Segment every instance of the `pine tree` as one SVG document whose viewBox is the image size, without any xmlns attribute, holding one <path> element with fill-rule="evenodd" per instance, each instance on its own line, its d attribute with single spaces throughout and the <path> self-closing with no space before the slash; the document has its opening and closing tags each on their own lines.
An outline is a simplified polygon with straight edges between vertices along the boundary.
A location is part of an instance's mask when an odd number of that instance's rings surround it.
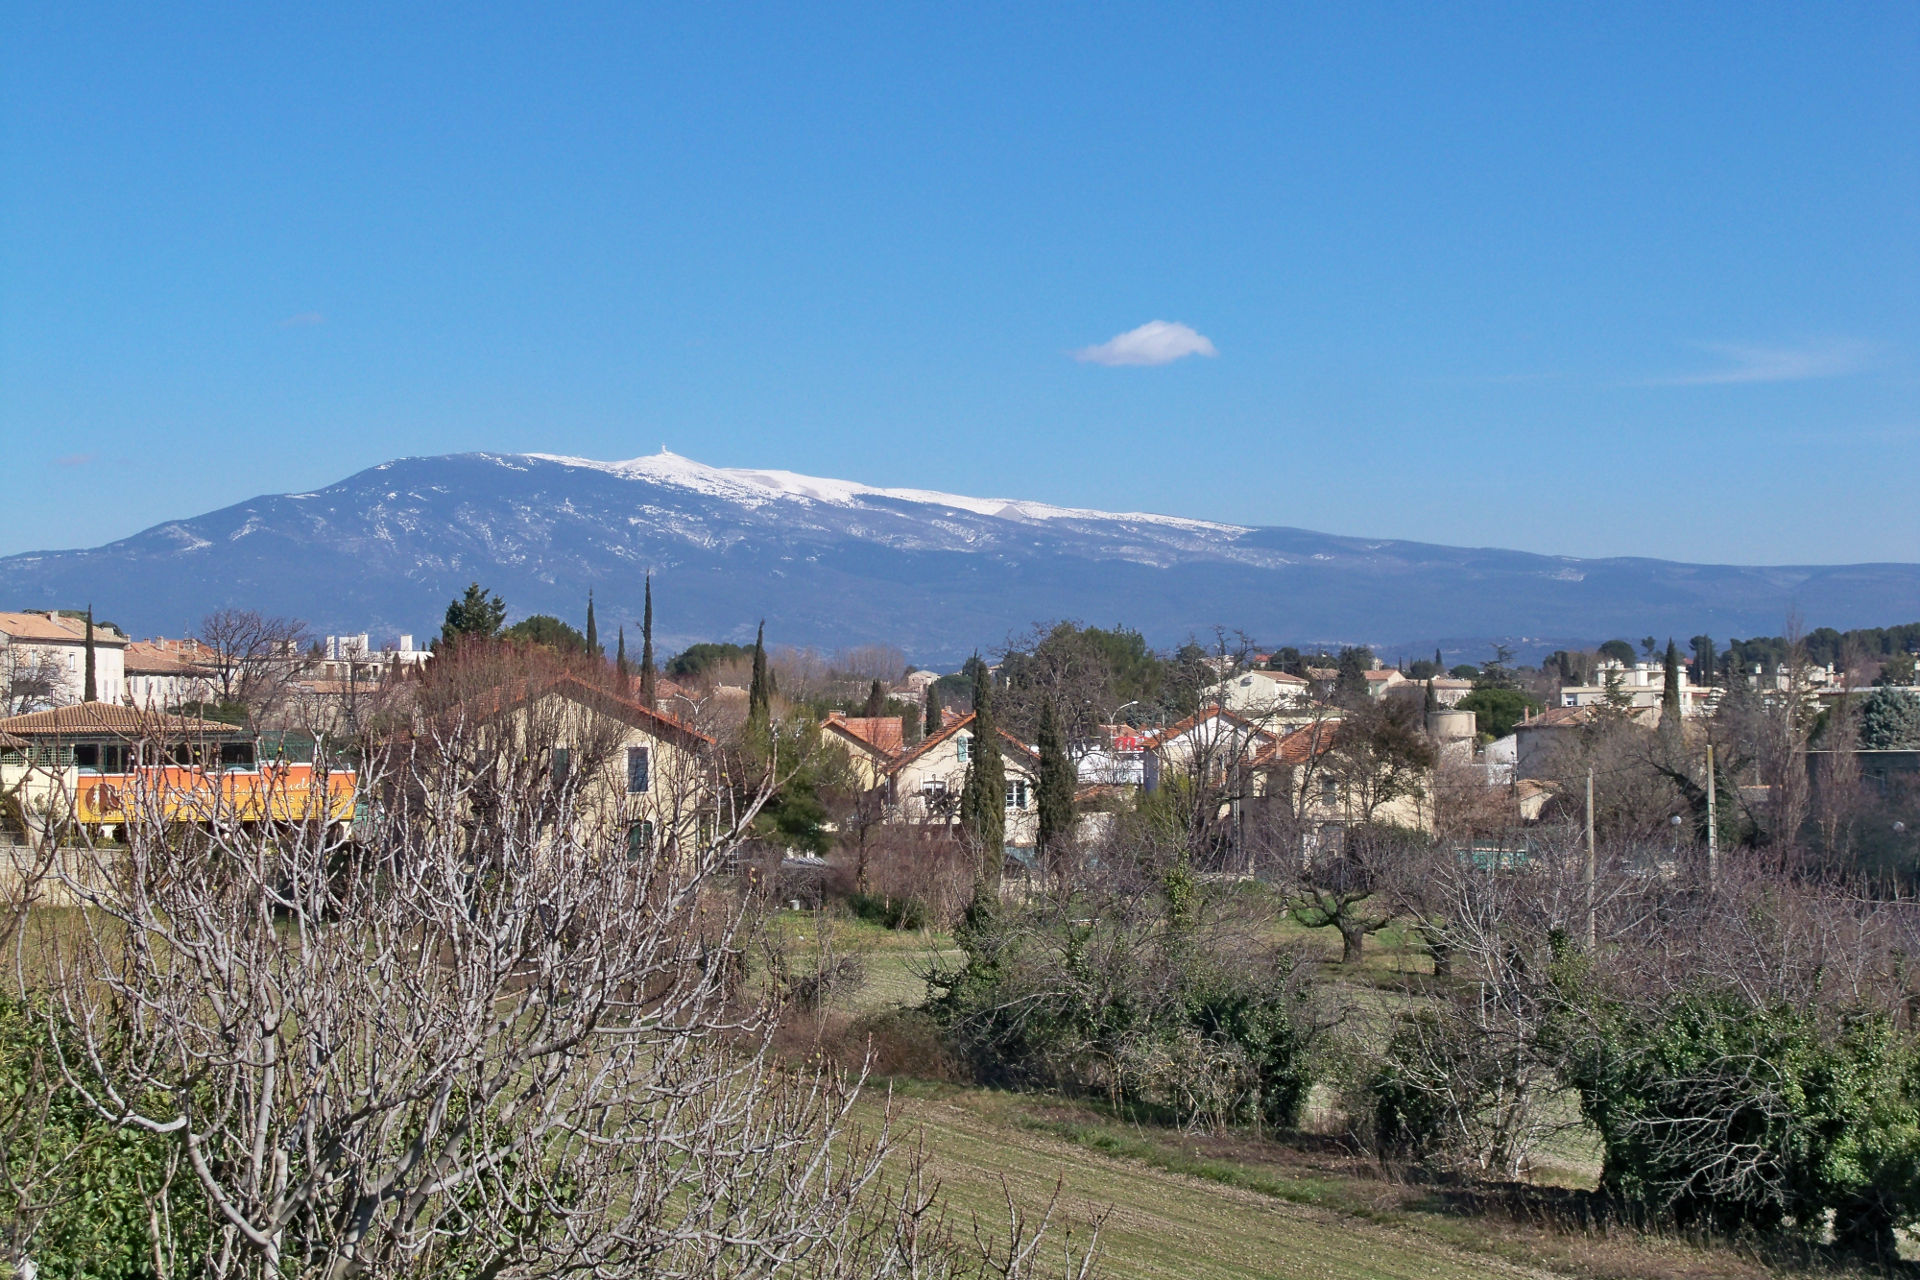
<svg viewBox="0 0 1920 1280">
<path fill-rule="evenodd" d="M 93 612 L 90 602 L 87 607 L 85 619 L 83 701 L 88 702 L 98 701 L 96 674 L 96 656 Z"/>
<path fill-rule="evenodd" d="M 974 674 L 972 739 L 967 772 L 960 799 L 959 816 L 963 833 L 973 844 L 978 854 L 974 894 L 976 902 L 996 902 L 1005 856 L 1005 765 L 999 748 L 991 704 L 991 676 L 985 664 L 976 657 L 969 665 Z"/>
<path fill-rule="evenodd" d="M 617 689 L 621 696 L 627 696 L 630 688 L 630 673 L 624 639 L 624 626 L 622 623 L 617 629 L 617 646 L 615 662 Z"/>
<path fill-rule="evenodd" d="M 1073 808 L 1076 773 L 1068 755 L 1053 702 L 1049 699 L 1042 706 L 1037 745 L 1040 758 L 1038 782 L 1038 834 L 1039 850 L 1046 866 L 1061 870 L 1072 832 L 1074 819 Z"/>
<path fill-rule="evenodd" d="M 451 602 L 446 611 L 441 638 L 442 643 L 451 644 L 465 637 L 492 638 L 498 634 L 506 614 L 506 605 L 497 593 L 490 594 L 477 582 L 472 582 L 462 597 Z"/>
<path fill-rule="evenodd" d="M 869 718 L 878 718 L 885 715 L 887 697 L 881 681 L 876 677 L 871 683 L 862 712 L 863 716 Z"/>
<path fill-rule="evenodd" d="M 586 651 L 590 657 L 599 658 L 604 657 L 604 652 L 598 642 L 593 593 L 590 588 L 586 618 L 585 635 Z"/>
<path fill-rule="evenodd" d="M 930 737 L 939 731 L 942 726 L 943 715 L 937 688 L 934 684 L 930 683 L 926 686 L 923 736 Z"/>
<path fill-rule="evenodd" d="M 657 699 L 657 676 L 652 636 L 653 622 L 653 611 L 651 591 L 651 575 L 647 574 L 645 586 L 645 599 L 642 626 L 642 653 L 640 671 L 640 701 L 650 709 L 655 706 Z"/>
<path fill-rule="evenodd" d="M 1680 655 L 1676 642 L 1670 638 L 1666 650 L 1664 664 L 1664 680 L 1661 707 L 1660 727 L 1664 731 L 1673 732 L 1678 730 L 1681 722 L 1682 711 L 1679 681 Z"/>
</svg>

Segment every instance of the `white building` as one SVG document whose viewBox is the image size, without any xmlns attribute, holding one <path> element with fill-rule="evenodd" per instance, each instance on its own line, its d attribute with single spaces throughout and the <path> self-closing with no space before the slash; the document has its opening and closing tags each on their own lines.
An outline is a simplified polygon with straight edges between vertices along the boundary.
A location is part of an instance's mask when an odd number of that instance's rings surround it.
<svg viewBox="0 0 1920 1280">
<path fill-rule="evenodd" d="M 1630 666 L 1611 659 L 1604 659 L 1598 664 L 1596 684 L 1580 686 L 1563 686 L 1560 692 L 1560 707 L 1567 708 L 1613 705 L 1640 710 L 1660 708 L 1664 694 L 1665 670 L 1663 662 L 1641 661 Z M 1693 716 L 1704 712 L 1714 691 L 1691 684 L 1685 663 L 1678 668 L 1678 684 L 1682 716 Z"/>
<path fill-rule="evenodd" d="M 1311 705 L 1313 685 L 1306 678 L 1280 671 L 1260 669 L 1236 672 L 1204 691 L 1204 700 L 1246 718 L 1259 718 L 1303 710 Z"/>
<path fill-rule="evenodd" d="M 0 612 L 0 679 L 4 679 L 5 712 L 16 714 L 83 701 L 87 625 L 84 619 L 49 611 Z M 124 700 L 124 654 L 128 638 L 114 630 L 96 625 L 93 630 L 95 662 L 95 700 L 115 704 Z"/>
</svg>

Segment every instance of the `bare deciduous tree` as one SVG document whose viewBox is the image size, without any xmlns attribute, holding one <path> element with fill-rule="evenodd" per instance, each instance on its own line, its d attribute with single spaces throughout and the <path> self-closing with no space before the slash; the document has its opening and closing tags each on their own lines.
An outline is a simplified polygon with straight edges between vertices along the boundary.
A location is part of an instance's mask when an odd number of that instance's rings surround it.
<svg viewBox="0 0 1920 1280">
<path fill-rule="evenodd" d="M 1031 1275 L 1038 1226 L 1015 1213 L 1013 1240 L 965 1255 L 912 1164 L 889 1173 L 890 1126 L 854 1124 L 859 1078 L 782 1067 L 769 1055 L 769 1011 L 730 1000 L 746 918 L 720 881 L 772 781 L 740 789 L 711 774 L 672 781 L 726 807 L 703 837 L 649 851 L 625 842 L 590 795 L 591 773 L 573 731 L 524 717 L 510 735 L 472 697 L 404 708 L 410 731 L 366 744 L 360 789 L 374 804 L 351 830 L 286 798 L 283 823 L 257 825 L 218 801 L 191 827 L 172 821 L 158 786 L 138 788 L 124 846 L 98 852 L 113 874 L 87 891 L 77 925 L 47 948 L 65 1082 L 114 1125 L 161 1140 L 212 1217 L 210 1246 L 193 1273 L 208 1276 L 862 1276 Z"/>
<path fill-rule="evenodd" d="M 298 620 L 264 615 L 251 609 L 222 609 L 206 615 L 197 631 L 206 675 L 217 688 L 220 702 L 242 705 L 257 713 L 275 700 L 297 674 L 301 652 L 308 639 L 306 625 Z"/>
</svg>

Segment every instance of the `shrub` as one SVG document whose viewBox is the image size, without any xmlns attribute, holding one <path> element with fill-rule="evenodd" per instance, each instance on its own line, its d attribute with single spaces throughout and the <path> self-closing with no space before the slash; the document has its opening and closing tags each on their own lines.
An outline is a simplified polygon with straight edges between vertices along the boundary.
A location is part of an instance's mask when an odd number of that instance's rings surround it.
<svg viewBox="0 0 1920 1280">
<path fill-rule="evenodd" d="M 847 900 L 849 908 L 856 918 L 893 930 L 917 931 L 926 927 L 928 916 L 927 903 L 916 897 L 896 897 L 885 895 L 854 893 Z"/>
<path fill-rule="evenodd" d="M 1569 1077 L 1605 1146 L 1604 1183 L 1611 1191 L 1688 1221 L 1731 1231 L 1745 1227 L 1815 1232 L 1832 1210 L 1836 1242 L 1855 1253 L 1891 1258 L 1895 1229 L 1920 1221 L 1920 1047 L 1883 1015 L 1845 1016 L 1825 1026 L 1807 1010 L 1752 1001 L 1735 991 L 1702 990 L 1655 1011 L 1605 1007 L 1596 1032 L 1573 1058 Z"/>
<path fill-rule="evenodd" d="M 957 932 L 967 963 L 931 976 L 928 1010 L 978 1080 L 1018 1087 L 1051 1087 L 1090 1093 L 1168 1113 L 1183 1123 L 1252 1123 L 1283 1127 L 1296 1123 L 1312 1083 L 1311 1052 L 1316 1029 L 1310 970 L 1291 950 L 1259 949 L 1210 930 L 1206 906 L 1186 903 L 1184 890 L 1167 918 L 1140 911 L 1138 902 L 1113 901 L 975 911 Z"/>
</svg>

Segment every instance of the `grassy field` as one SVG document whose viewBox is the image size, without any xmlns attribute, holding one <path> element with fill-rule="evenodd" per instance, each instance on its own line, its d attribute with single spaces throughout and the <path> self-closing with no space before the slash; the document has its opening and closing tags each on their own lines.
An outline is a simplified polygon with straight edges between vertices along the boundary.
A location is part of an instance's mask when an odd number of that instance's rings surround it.
<svg viewBox="0 0 1920 1280">
<path fill-rule="evenodd" d="M 1657 1277 L 1740 1280 L 1820 1274 L 1736 1249 L 1632 1231 L 1571 1228 L 1563 1211 L 1570 1191 L 1591 1185 L 1598 1171 L 1593 1145 L 1578 1134 L 1551 1153 L 1536 1174 L 1542 1185 L 1497 1208 L 1468 1203 L 1461 1190 L 1394 1182 L 1332 1140 L 1190 1133 L 1122 1118 L 1091 1102 L 900 1077 L 875 1083 L 872 1108 L 886 1089 L 910 1140 L 923 1140 L 948 1201 L 963 1220 L 976 1214 L 987 1230 L 1004 1231 L 1006 1191 L 1036 1213 L 1060 1187 L 1060 1212 L 1081 1234 L 1092 1215 L 1107 1214 L 1101 1237 L 1102 1274 L 1117 1277 L 1374 1279 L 1567 1276 L 1590 1280 L 1653 1280 Z M 792 913 L 774 923 L 799 949 L 862 955 L 865 984 L 839 1002 L 843 1017 L 917 1004 L 930 962 L 953 963 L 958 954 L 944 934 L 888 931 L 842 917 Z M 1390 934 L 1375 941 L 1360 973 L 1329 964 L 1328 978 L 1349 986 L 1357 1004 L 1381 1007 L 1400 998 L 1398 974 L 1424 963 L 1407 941 Z M 1338 960 L 1338 940 L 1325 931 L 1297 930 L 1303 941 Z"/>
</svg>

